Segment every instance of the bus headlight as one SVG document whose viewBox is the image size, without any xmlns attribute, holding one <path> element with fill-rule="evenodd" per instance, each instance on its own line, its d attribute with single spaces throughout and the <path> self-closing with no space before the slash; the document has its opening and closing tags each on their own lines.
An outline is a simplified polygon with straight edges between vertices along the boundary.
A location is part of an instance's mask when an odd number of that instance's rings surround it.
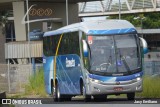
<svg viewBox="0 0 160 107">
<path fill-rule="evenodd" d="M 102 81 L 96 79 L 90 78 L 91 83 L 92 82 L 99 83 Z"/>
<path fill-rule="evenodd" d="M 137 77 L 136 80 L 139 81 L 142 79 L 139 77 Z"/>
</svg>

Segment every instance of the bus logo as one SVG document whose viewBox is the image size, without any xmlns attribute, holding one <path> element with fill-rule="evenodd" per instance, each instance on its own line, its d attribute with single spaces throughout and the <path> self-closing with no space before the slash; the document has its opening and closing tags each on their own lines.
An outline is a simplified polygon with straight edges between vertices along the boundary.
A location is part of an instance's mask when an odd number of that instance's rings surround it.
<svg viewBox="0 0 160 107">
<path fill-rule="evenodd" d="M 75 67 L 75 60 L 73 58 L 70 60 L 69 61 L 67 57 L 66 59 L 66 67 Z"/>
<path fill-rule="evenodd" d="M 52 15 L 53 12 L 52 9 L 49 8 L 45 9 L 41 8 L 37 9 L 34 8 L 30 10 L 29 15 L 33 16 L 37 16 L 35 15 L 40 16 L 48 16 Z"/>
</svg>

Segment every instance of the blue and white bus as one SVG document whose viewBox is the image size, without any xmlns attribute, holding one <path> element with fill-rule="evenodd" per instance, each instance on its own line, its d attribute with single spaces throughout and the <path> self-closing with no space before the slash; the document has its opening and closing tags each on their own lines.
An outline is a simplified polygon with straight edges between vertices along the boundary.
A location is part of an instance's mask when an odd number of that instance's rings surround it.
<svg viewBox="0 0 160 107">
<path fill-rule="evenodd" d="M 91 100 L 91 95 L 95 99 L 106 99 L 108 95 L 112 95 L 126 94 L 129 101 L 135 99 L 135 92 L 142 92 L 142 78 L 143 74 L 142 63 L 143 54 L 147 52 L 147 45 L 146 41 L 138 36 L 135 28 L 132 24 L 127 21 L 123 20 L 104 20 L 102 21 L 90 21 L 73 24 L 66 26 L 54 31 L 50 31 L 45 33 L 43 37 L 43 50 L 44 54 L 43 58 L 45 81 L 45 87 L 48 94 L 52 94 L 55 101 L 60 101 L 63 99 L 68 99 L 70 100 L 72 96 L 83 95 L 85 101 Z"/>
</svg>

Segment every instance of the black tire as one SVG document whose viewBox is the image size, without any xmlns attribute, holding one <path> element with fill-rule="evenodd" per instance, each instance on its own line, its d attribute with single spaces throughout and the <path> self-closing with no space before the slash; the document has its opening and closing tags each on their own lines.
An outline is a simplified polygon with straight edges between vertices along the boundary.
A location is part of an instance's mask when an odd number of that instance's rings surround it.
<svg viewBox="0 0 160 107">
<path fill-rule="evenodd" d="M 51 96 L 55 95 L 54 94 L 53 87 L 51 87 Z"/>
<path fill-rule="evenodd" d="M 135 93 L 134 92 L 132 93 L 127 93 L 127 99 L 130 100 L 134 100 L 135 98 Z"/>
<path fill-rule="evenodd" d="M 53 94 L 52 92 L 53 98 L 53 99 L 56 103 L 58 101 L 57 92 L 57 88 L 55 88 L 55 92 L 53 91 L 52 90 Z M 51 88 L 54 89 L 54 87 Z"/>
<path fill-rule="evenodd" d="M 91 95 L 86 95 L 85 85 L 84 87 L 83 83 L 81 83 L 81 93 L 83 96 L 85 102 L 87 102 L 91 101 Z"/>
<path fill-rule="evenodd" d="M 72 96 L 68 95 L 64 95 L 64 97 L 63 95 L 64 101 L 71 101 Z"/>
<path fill-rule="evenodd" d="M 54 86 L 53 81 L 52 79 L 51 81 L 51 95 L 53 96 L 54 91 L 53 88 L 54 90 L 53 84 Z"/>
<path fill-rule="evenodd" d="M 106 101 L 107 97 L 107 95 L 94 95 L 94 100 L 97 101 Z"/>
<path fill-rule="evenodd" d="M 91 100 L 91 95 L 85 95 L 84 98 L 85 103 L 86 102 L 90 102 Z"/>
<path fill-rule="evenodd" d="M 54 101 L 57 102 L 58 101 L 59 102 L 63 100 L 64 99 L 62 95 L 60 93 L 59 87 L 58 83 L 56 83 L 55 92 L 53 95 Z"/>
</svg>

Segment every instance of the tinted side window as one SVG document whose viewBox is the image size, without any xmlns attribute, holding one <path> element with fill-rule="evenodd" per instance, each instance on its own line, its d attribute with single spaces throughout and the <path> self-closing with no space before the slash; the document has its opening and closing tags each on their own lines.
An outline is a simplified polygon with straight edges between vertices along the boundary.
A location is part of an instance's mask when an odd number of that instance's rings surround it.
<svg viewBox="0 0 160 107">
<path fill-rule="evenodd" d="M 57 47 L 60 36 L 61 35 L 55 35 L 53 36 L 48 36 L 43 38 L 43 51 L 45 56 L 54 56 L 56 51 L 56 47 Z"/>
<path fill-rule="evenodd" d="M 56 53 L 57 46 L 60 38 L 60 35 L 56 35 L 52 36 L 52 40 L 51 38 L 53 44 L 51 46 L 52 54 L 51 52 L 50 56 L 54 56 Z"/>
<path fill-rule="evenodd" d="M 73 32 L 71 33 L 67 33 L 63 35 L 59 48 L 58 55 L 73 54 L 75 54 L 80 55 L 79 42 L 79 37 L 78 32 Z M 43 40 L 43 47 L 44 55 L 47 56 L 54 56 L 56 52 L 57 47 L 60 37 L 60 35 L 55 35 L 53 36 L 44 37 Z"/>
<path fill-rule="evenodd" d="M 71 32 L 73 33 L 68 33 L 64 34 L 60 45 L 59 51 L 59 55 L 70 54 L 75 54 L 79 55 L 80 54 L 79 43 L 79 39 L 78 32 Z"/>
</svg>

